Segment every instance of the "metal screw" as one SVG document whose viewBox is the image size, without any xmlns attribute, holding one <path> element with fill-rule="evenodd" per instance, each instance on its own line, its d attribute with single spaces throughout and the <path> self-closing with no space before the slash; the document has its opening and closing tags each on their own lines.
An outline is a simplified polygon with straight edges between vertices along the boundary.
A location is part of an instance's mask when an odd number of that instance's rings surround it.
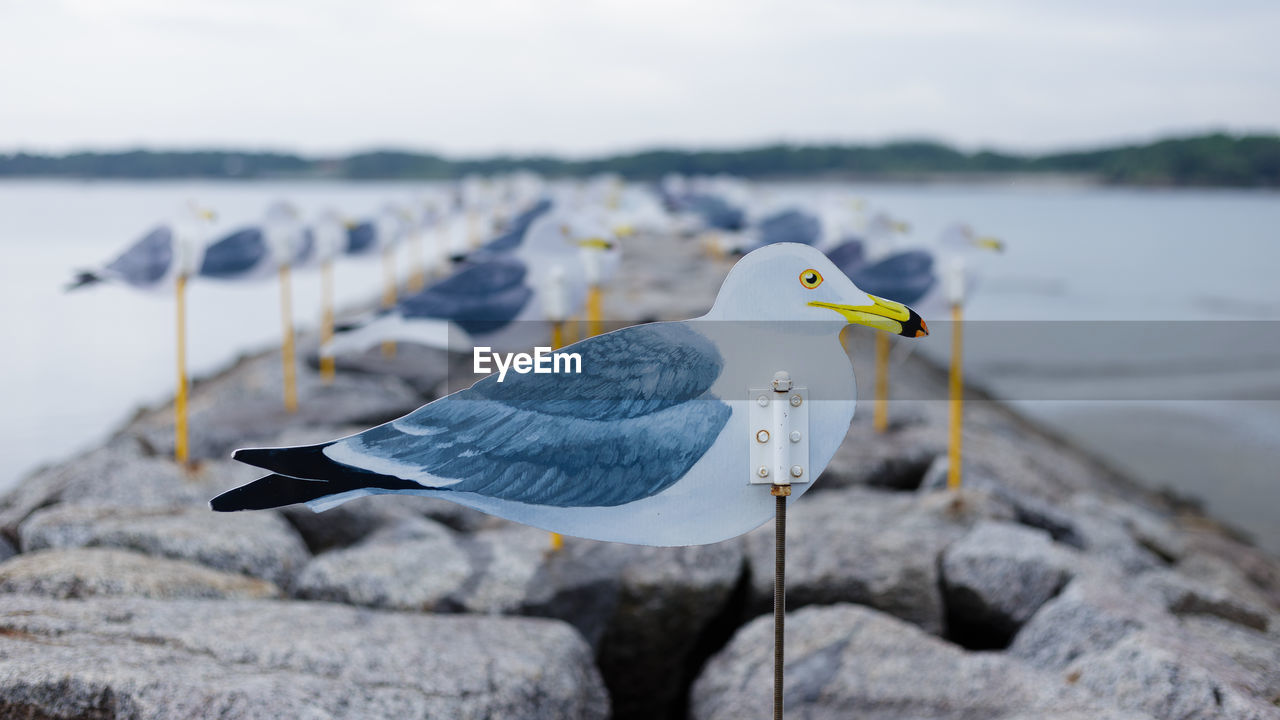
<svg viewBox="0 0 1280 720">
<path fill-rule="evenodd" d="M 803 468 L 798 465 L 793 465 L 790 470 L 792 477 L 798 478 L 803 475 Z"/>
<path fill-rule="evenodd" d="M 772 381 L 773 389 L 777 392 L 787 392 L 792 388 L 793 384 L 790 375 L 785 370 L 776 372 Z"/>
<path fill-rule="evenodd" d="M 762 443 L 767 443 L 770 438 L 770 434 L 767 430 L 761 429 L 756 434 L 756 438 L 757 442 Z"/>
<path fill-rule="evenodd" d="M 792 431 L 789 436 L 789 438 L 792 443 L 799 443 L 802 437 L 800 431 Z"/>
<path fill-rule="evenodd" d="M 769 470 L 767 466 L 761 465 L 757 471 L 757 475 L 762 478 L 765 478 L 769 476 Z"/>
<path fill-rule="evenodd" d="M 802 403 L 802 397 L 798 395 L 791 395 L 790 402 L 791 406 L 795 407 L 799 407 Z"/>
<path fill-rule="evenodd" d="M 769 398 L 765 395 L 760 395 L 757 399 L 758 404 L 762 407 L 767 407 L 769 403 Z"/>
</svg>

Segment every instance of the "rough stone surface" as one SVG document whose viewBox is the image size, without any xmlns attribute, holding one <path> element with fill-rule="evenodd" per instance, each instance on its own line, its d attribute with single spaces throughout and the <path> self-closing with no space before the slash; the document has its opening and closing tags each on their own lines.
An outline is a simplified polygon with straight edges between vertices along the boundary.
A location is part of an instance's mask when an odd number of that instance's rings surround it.
<svg viewBox="0 0 1280 720">
<path fill-rule="evenodd" d="M 943 556 L 942 577 L 949 616 L 954 631 L 956 625 L 964 623 L 967 634 L 983 634 L 994 644 L 1011 637 L 1037 610 L 1066 584 L 1079 562 L 1072 553 L 1054 543 L 1046 532 L 1007 522 L 979 522 L 974 529 L 947 549 Z"/>
<path fill-rule="evenodd" d="M 60 503 L 109 503 L 139 507 L 207 506 L 207 502 L 214 494 L 257 477 L 257 472 L 238 463 L 204 463 L 196 470 L 186 471 L 170 459 L 148 455 L 136 441 L 119 440 L 60 464 L 39 470 L 16 484 L 0 501 L 0 530 L 11 539 L 17 539 L 17 526 L 36 510 Z"/>
<path fill-rule="evenodd" d="M 1029 668 L 1012 659 L 996 654 L 967 652 L 899 620 L 870 609 L 848 605 L 806 608 L 788 616 L 786 653 L 787 679 L 784 701 L 788 716 L 816 720 L 854 718 L 897 720 L 901 718 L 928 718 L 932 720 L 992 718 L 1099 718 L 1135 720 L 1152 717 L 1138 712 L 1122 712 L 1108 702 L 1096 700 L 1058 677 Z M 697 720 L 727 720 L 766 716 L 772 701 L 772 617 L 761 617 L 742 628 L 727 647 L 712 659 L 694 687 L 690 715 Z"/>
<path fill-rule="evenodd" d="M 376 532 L 357 545 L 320 554 L 311 560 L 295 579 L 293 593 L 301 598 L 341 602 L 369 607 L 420 611 L 464 609 L 454 597 L 472 574 L 471 562 L 449 529 L 427 518 L 411 518 Z"/>
<path fill-rule="evenodd" d="M 23 552 L 50 548 L 111 547 L 127 549 L 150 555 L 191 561 L 217 569 L 262 578 L 285 587 L 310 556 L 300 536 L 279 514 L 271 512 L 217 513 L 197 508 L 146 509 L 112 506 L 62 505 L 36 512 L 18 528 Z"/>
<path fill-rule="evenodd" d="M 1173 615 L 1167 612 L 1157 598 L 1148 599 L 1122 576 L 1086 576 L 1075 579 L 1060 595 L 1049 602 L 1023 627 L 1010 647 L 1011 654 L 1045 670 L 1059 673 L 1097 695 L 1113 698 L 1120 707 L 1147 712 L 1157 717 L 1269 719 L 1280 718 L 1280 711 L 1266 694 L 1267 684 L 1223 649 L 1196 641 Z"/>
<path fill-rule="evenodd" d="M 851 602 L 871 606 L 937 633 L 943 632 L 945 611 L 940 586 L 939 559 L 944 548 L 965 534 L 972 523 L 985 518 L 1007 518 L 1012 514 L 1008 506 L 982 493 L 966 491 L 955 497 L 946 492 L 926 494 L 899 493 L 859 488 L 827 491 L 811 499 L 808 495 L 789 507 L 788 530 L 787 602 L 790 609 L 807 605 Z M 751 569 L 752 612 L 761 613 L 771 609 L 774 577 L 774 530 L 770 522 L 745 536 Z"/>
<path fill-rule="evenodd" d="M 298 409 L 296 413 L 285 412 L 282 396 L 282 366 L 278 353 L 273 352 L 243 359 L 229 370 L 214 377 L 194 384 L 189 408 L 190 426 L 190 452 L 192 458 L 223 458 L 235 448 L 250 445 L 261 445 L 278 434 L 282 426 L 374 425 L 406 414 L 423 404 L 419 394 L 395 377 L 347 373 L 338 375 L 331 385 L 324 384 L 317 373 L 300 364 L 297 375 Z M 137 437 L 159 457 L 172 457 L 174 444 L 172 406 L 165 406 L 142 413 L 120 432 L 123 437 Z"/>
<path fill-rule="evenodd" d="M 1143 574 L 1138 581 L 1139 587 L 1162 600 L 1165 608 L 1176 615 L 1211 615 L 1261 631 L 1267 631 L 1271 613 L 1266 607 L 1255 604 L 1230 592 L 1225 588 L 1214 586 L 1192 579 L 1172 570 L 1159 569 Z"/>
<path fill-rule="evenodd" d="M 17 549 L 6 539 L 2 536 L 0 536 L 0 564 L 17 554 Z"/>
<path fill-rule="evenodd" d="M 281 511 L 302 535 L 313 552 L 317 552 L 350 546 L 384 528 L 417 518 L 426 517 L 442 523 L 456 530 L 469 531 L 496 524 L 495 518 L 466 507 L 440 499 L 402 495 L 382 495 L 354 499 L 318 514 L 304 505 L 291 505 Z"/>
<path fill-rule="evenodd" d="M 239 719 L 390 717 L 595 719 L 608 717 L 609 703 L 586 645 L 567 625 L 547 620 L 412 615 L 361 610 L 326 604 L 271 601 L 166 601 L 105 599 L 64 601 L 0 595 L 0 714 L 5 717 L 162 719 L 196 717 Z"/>
<path fill-rule="evenodd" d="M 490 614 L 518 614 L 557 618 L 574 624 L 596 650 L 602 672 L 613 696 L 616 717 L 652 717 L 664 714 L 679 703 L 683 686 L 694 670 L 695 650 L 708 625 L 722 613 L 743 571 L 743 552 L 736 542 L 685 548 L 652 548 L 603 543 L 568 538 L 562 551 L 551 552 L 547 532 L 508 523 L 466 535 L 419 516 L 381 529 L 353 547 L 326 552 L 314 558 L 298 576 L 294 592 L 299 597 L 385 608 Z"/>
<path fill-rule="evenodd" d="M 105 596 L 123 596 L 163 599 L 186 598 L 273 598 L 282 595 L 278 586 L 264 580 L 214 570 L 192 563 L 148 556 L 128 551 L 103 548 L 78 548 L 61 550 L 43 550 L 25 554 L 0 564 L 0 593 L 30 594 L 63 599 Z"/>
</svg>

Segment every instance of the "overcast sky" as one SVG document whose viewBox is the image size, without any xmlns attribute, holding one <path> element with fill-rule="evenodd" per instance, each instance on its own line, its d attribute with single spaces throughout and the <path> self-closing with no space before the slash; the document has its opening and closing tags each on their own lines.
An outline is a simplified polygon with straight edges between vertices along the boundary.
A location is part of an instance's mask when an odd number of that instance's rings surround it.
<svg viewBox="0 0 1280 720">
<path fill-rule="evenodd" d="M 0 0 L 0 151 L 203 147 L 270 148 L 317 154 L 392 146 L 460 154 L 543 151 L 580 155 L 661 145 L 726 147 L 768 141 L 867 141 L 926 136 L 964 145 L 1020 150 L 1056 149 L 1214 128 L 1276 131 L 1280 126 L 1280 3 L 1273 0 L 1198 2 L 1069 0 L 1033 3 L 1020 0 L 909 2 L 902 0 L 527 0 L 349 0 Z"/>
</svg>

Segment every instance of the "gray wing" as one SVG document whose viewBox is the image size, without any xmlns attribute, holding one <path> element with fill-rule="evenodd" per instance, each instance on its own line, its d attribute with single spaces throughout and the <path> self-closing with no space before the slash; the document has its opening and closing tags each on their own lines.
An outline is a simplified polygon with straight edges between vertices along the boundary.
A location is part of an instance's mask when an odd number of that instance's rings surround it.
<svg viewBox="0 0 1280 720">
<path fill-rule="evenodd" d="M 106 266 L 106 270 L 116 277 L 130 285 L 142 287 L 152 285 L 164 278 L 170 269 L 174 259 L 173 242 L 173 229 L 166 224 L 153 229 Z"/>
<path fill-rule="evenodd" d="M 269 250 L 262 228 L 250 227 L 235 231 L 214 242 L 206 249 L 199 273 L 202 276 L 218 279 L 231 279 L 236 278 L 252 270 L 268 256 Z"/>
<path fill-rule="evenodd" d="M 390 466 L 412 467 L 436 477 L 458 481 L 440 488 L 533 504 L 568 507 L 620 505 L 659 493 L 679 480 L 715 442 L 731 414 L 729 406 L 709 392 L 724 364 L 714 344 L 684 323 L 659 323 L 629 328 L 578 343 L 565 350 L 581 354 L 582 374 L 508 374 L 501 384 L 492 375 L 471 388 L 427 405 L 400 419 L 336 443 L 324 453 L 350 464 L 367 457 L 379 473 L 387 474 Z"/>
</svg>

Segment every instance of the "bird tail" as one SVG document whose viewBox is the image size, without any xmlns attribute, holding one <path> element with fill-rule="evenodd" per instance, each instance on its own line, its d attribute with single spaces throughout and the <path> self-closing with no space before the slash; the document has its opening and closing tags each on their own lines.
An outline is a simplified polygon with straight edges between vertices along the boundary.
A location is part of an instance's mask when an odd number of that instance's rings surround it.
<svg viewBox="0 0 1280 720">
<path fill-rule="evenodd" d="M 81 270 L 76 272 L 75 276 L 63 289 L 68 292 L 79 289 L 83 287 L 103 282 L 104 278 L 95 272 L 90 270 Z"/>
<path fill-rule="evenodd" d="M 334 493 L 329 483 L 321 481 L 303 480 L 277 474 L 272 474 L 219 495 L 211 500 L 210 505 L 214 511 L 225 512 L 233 511 L 270 509 L 297 503 L 310 502 Z"/>
<path fill-rule="evenodd" d="M 243 510 L 268 509 L 298 503 L 313 503 L 327 497 L 357 493 L 403 490 L 421 490 L 425 487 L 419 483 L 346 465 L 331 459 L 322 452 L 332 442 L 318 445 L 276 448 L 252 448 L 236 450 L 233 454 L 234 459 L 275 473 L 217 496 L 210 503 L 212 509 L 221 512 Z"/>
</svg>

